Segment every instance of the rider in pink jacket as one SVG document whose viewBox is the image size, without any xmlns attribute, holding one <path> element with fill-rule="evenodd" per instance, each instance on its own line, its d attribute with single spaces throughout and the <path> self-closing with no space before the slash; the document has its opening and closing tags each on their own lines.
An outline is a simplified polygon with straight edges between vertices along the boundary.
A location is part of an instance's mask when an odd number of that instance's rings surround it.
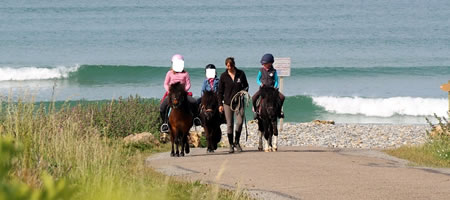
<svg viewBox="0 0 450 200">
<path fill-rule="evenodd" d="M 163 122 L 161 126 L 161 132 L 168 132 L 169 130 L 167 113 L 168 111 L 168 98 L 166 98 L 167 94 L 168 94 L 170 85 L 179 82 L 182 84 L 185 84 L 185 90 L 187 93 L 191 86 L 189 73 L 184 70 L 184 59 L 182 55 L 177 54 L 172 57 L 172 69 L 167 72 L 164 83 L 164 87 L 166 91 L 160 106 L 160 115 Z M 198 106 L 195 99 L 191 96 L 187 96 L 187 99 L 190 105 L 190 109 L 194 118 L 194 124 L 197 126 L 201 124 L 200 120 L 198 117 Z"/>
</svg>

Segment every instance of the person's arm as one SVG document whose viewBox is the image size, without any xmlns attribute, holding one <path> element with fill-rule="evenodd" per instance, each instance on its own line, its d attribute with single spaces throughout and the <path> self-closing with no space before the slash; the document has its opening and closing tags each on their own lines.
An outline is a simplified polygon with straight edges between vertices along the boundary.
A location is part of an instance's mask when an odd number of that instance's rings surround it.
<svg viewBox="0 0 450 200">
<path fill-rule="evenodd" d="M 191 86 L 189 73 L 188 72 L 184 72 L 186 73 L 185 80 L 186 81 L 185 86 L 185 91 L 189 91 L 189 90 Z"/>
<path fill-rule="evenodd" d="M 261 71 L 258 71 L 257 79 L 257 83 L 260 87 L 262 84 L 262 82 L 260 80 L 262 76 L 262 75 Z"/>
<path fill-rule="evenodd" d="M 224 87 L 224 82 L 223 78 L 224 79 L 222 75 L 221 76 L 219 80 L 218 92 L 219 106 L 219 112 L 222 113 L 223 111 L 223 98 L 225 86 Z"/>
<path fill-rule="evenodd" d="M 275 83 L 274 84 L 274 88 L 278 88 L 279 78 L 277 74 L 277 72 L 275 69 L 274 76 Z"/>
<path fill-rule="evenodd" d="M 249 85 L 244 71 L 242 71 L 242 76 L 241 74 L 242 78 L 242 83 L 243 85 L 242 84 L 244 91 L 245 89 L 248 93 L 249 88 Z"/>
<path fill-rule="evenodd" d="M 207 90 L 206 89 L 207 80 L 206 78 L 203 82 L 203 84 L 201 90 L 201 95 L 199 96 L 203 96 L 203 92 Z"/>
<path fill-rule="evenodd" d="M 166 74 L 165 80 L 164 83 L 164 87 L 167 92 L 169 91 L 169 86 L 171 85 L 169 85 L 171 77 L 170 78 L 170 73 L 172 73 L 172 72 L 170 69 Z"/>
<path fill-rule="evenodd" d="M 224 79 L 223 75 L 222 75 L 219 80 L 218 96 L 219 100 L 219 105 L 222 106 L 223 104 L 224 95 L 225 85 Z"/>
</svg>

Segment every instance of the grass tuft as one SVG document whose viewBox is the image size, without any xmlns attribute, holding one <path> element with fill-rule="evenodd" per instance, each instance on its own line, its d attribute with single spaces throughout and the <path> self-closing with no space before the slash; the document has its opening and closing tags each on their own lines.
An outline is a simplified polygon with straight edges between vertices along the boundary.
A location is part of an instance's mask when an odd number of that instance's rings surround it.
<svg viewBox="0 0 450 200">
<path fill-rule="evenodd" d="M 431 123 L 430 120 L 426 119 L 431 128 L 431 131 L 426 131 L 429 137 L 429 141 L 423 145 L 417 146 L 403 146 L 399 148 L 390 150 L 386 150 L 385 152 L 393 156 L 401 158 L 406 159 L 412 162 L 416 165 L 422 166 L 437 167 L 443 167 L 450 168 L 450 124 L 448 120 L 444 117 L 439 117 L 435 115 L 438 122 L 436 125 Z"/>
</svg>

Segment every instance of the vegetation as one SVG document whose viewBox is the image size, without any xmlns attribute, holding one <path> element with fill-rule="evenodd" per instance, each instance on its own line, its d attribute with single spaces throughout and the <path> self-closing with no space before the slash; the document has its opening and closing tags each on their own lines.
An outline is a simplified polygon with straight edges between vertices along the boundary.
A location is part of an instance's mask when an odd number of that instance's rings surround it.
<svg viewBox="0 0 450 200">
<path fill-rule="evenodd" d="M 389 150 L 386 151 L 388 154 L 405 159 L 409 160 L 413 162 L 418 165 L 424 166 L 437 167 L 450 167 L 450 124 L 448 120 L 444 117 L 439 117 L 434 115 L 438 122 L 436 125 L 432 124 L 427 118 L 427 121 L 431 127 L 431 131 L 426 131 L 430 139 L 428 142 L 423 145 L 419 146 L 404 146 L 397 149 Z"/>
<path fill-rule="evenodd" d="M 124 146 L 121 138 L 131 133 L 138 133 L 144 131 L 154 132 L 158 126 L 158 106 L 155 102 L 137 97 L 125 98 L 103 104 L 79 104 L 75 106 L 63 106 L 56 108 L 53 103 L 49 105 L 28 103 L 20 100 L 16 102 L 3 102 L 0 111 L 0 170 L 0 199 L 154 199 L 237 199 L 248 198 L 239 193 L 217 189 L 218 186 L 203 185 L 198 182 L 180 182 L 156 172 L 145 166 L 144 160 L 148 153 L 136 150 L 133 146 Z M 167 151 L 167 146 L 156 146 L 151 146 L 151 151 Z"/>
</svg>

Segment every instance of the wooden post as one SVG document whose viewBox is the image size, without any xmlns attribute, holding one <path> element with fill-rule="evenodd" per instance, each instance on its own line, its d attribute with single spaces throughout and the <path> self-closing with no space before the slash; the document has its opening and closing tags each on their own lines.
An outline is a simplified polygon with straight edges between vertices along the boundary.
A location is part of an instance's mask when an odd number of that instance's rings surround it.
<svg viewBox="0 0 450 200">
<path fill-rule="evenodd" d="M 282 76 L 280 77 L 279 78 L 280 84 L 279 88 L 279 92 L 283 93 L 283 76 Z M 283 130 L 283 118 L 280 118 L 279 123 L 279 132 L 282 132 Z M 450 91 L 449 93 L 449 99 L 450 97 Z M 283 107 L 281 109 L 283 112 Z"/>
</svg>

